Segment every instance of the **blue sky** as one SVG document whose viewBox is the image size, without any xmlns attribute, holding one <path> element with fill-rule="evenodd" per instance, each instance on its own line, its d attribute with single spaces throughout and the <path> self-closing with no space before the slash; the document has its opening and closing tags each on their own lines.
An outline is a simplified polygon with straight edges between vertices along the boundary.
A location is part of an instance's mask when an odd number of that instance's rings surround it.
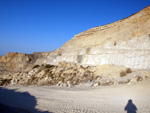
<svg viewBox="0 0 150 113">
<path fill-rule="evenodd" d="M 68 41 L 77 34 L 93 27 L 103 25 L 114 22 L 123 18 L 125 18 L 137 12 L 150 5 L 150 0 L 0 0 L 0 55 L 3 55 L 9 52 L 16 52 L 27 53 L 29 54 L 35 52 L 48 52 L 56 49 L 62 46 L 66 42 Z"/>
</svg>

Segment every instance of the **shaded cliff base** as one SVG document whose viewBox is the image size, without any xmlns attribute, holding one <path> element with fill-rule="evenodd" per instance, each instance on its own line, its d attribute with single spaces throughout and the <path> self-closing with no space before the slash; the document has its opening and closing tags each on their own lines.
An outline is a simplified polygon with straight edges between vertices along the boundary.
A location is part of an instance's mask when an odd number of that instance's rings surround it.
<svg viewBox="0 0 150 113">
<path fill-rule="evenodd" d="M 1 86 L 18 84 L 27 86 L 29 85 L 33 85 L 40 86 L 47 85 L 49 86 L 54 85 L 66 87 L 73 87 L 77 85 L 82 85 L 90 87 L 103 86 L 111 85 L 124 84 L 133 84 L 146 79 L 150 77 L 150 71 L 142 70 L 133 70 L 129 68 L 122 66 L 113 65 L 107 64 L 100 66 L 88 66 L 86 67 L 72 63 L 61 62 L 57 65 L 51 65 L 47 64 L 43 65 L 37 65 L 33 66 L 31 71 L 25 72 L 3 72 L 3 73 L 0 77 L 0 84 Z"/>
</svg>

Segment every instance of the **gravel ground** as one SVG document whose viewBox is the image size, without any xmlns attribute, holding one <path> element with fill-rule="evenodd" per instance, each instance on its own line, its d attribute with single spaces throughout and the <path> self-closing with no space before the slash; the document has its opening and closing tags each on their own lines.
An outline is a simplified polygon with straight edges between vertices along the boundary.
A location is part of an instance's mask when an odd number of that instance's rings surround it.
<svg viewBox="0 0 150 113">
<path fill-rule="evenodd" d="M 111 86 L 89 87 L 81 86 L 77 86 L 73 88 L 69 88 L 52 86 L 51 87 L 47 86 L 31 86 L 27 87 L 21 86 L 13 86 L 1 87 L 0 94 L 0 103 L 3 104 L 28 110 L 28 111 L 38 113 L 52 113 L 50 112 L 57 113 L 125 113 L 127 112 L 123 110 L 127 104 L 129 99 L 133 99 L 132 100 L 134 104 L 137 108 L 137 112 L 135 113 L 150 113 L 150 79 L 148 79 L 143 81 L 136 84 L 132 84 Z M 10 94 L 9 90 L 10 91 L 14 91 L 14 94 Z M 2 92 L 5 92 L 2 90 L 7 90 L 7 94 Z"/>
</svg>

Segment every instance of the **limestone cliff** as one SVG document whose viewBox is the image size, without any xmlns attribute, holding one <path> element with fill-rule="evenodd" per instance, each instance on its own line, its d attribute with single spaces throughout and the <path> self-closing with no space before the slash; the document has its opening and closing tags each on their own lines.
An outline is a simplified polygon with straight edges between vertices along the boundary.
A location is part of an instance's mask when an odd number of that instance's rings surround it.
<svg viewBox="0 0 150 113">
<path fill-rule="evenodd" d="M 129 17 L 110 24 L 93 28 L 79 34 L 74 37 L 69 41 L 62 46 L 62 54 L 55 59 L 56 62 L 63 61 L 70 62 L 79 63 L 83 65 L 98 65 L 107 64 L 124 65 L 124 66 L 136 69 L 150 69 L 150 16 L 150 6 L 149 6 L 137 13 Z M 52 62 L 47 62 L 50 63 Z"/>
<path fill-rule="evenodd" d="M 30 55 L 19 53 L 8 53 L 7 55 L 0 57 L 0 72 L 5 71 L 27 71 L 31 70 L 34 65 L 38 65 L 47 64 L 57 65 L 59 61 L 60 62 L 68 62 L 75 63 L 83 65 L 94 66 L 106 64 L 123 65 L 127 67 L 133 68 L 136 69 L 150 69 L 150 5 L 139 12 L 129 17 L 110 24 L 92 28 L 88 30 L 76 35 L 69 41 L 65 43 L 62 47 L 57 49 L 57 50 L 50 52 L 45 52 L 30 54 Z"/>
</svg>

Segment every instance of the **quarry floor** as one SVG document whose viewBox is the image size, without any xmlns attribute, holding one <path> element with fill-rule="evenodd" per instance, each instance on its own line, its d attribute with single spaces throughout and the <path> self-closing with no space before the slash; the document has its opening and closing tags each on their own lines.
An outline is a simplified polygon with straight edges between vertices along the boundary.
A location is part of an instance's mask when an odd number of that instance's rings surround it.
<svg viewBox="0 0 150 113">
<path fill-rule="evenodd" d="M 26 86 L 28 87 L 22 86 L 10 86 L 0 87 L 0 103 L 6 105 L 11 106 L 15 108 L 19 108 L 24 109 L 28 111 L 27 113 L 126 113 L 126 111 L 124 111 L 125 106 L 126 106 L 129 99 L 133 99 L 132 100 L 134 104 L 137 108 L 137 112 L 135 113 L 150 113 L 150 77 L 146 80 L 142 81 L 135 84 L 117 85 L 113 86 L 88 87 L 82 86 L 77 86 L 73 88 L 60 87 L 54 86 Z"/>
</svg>

